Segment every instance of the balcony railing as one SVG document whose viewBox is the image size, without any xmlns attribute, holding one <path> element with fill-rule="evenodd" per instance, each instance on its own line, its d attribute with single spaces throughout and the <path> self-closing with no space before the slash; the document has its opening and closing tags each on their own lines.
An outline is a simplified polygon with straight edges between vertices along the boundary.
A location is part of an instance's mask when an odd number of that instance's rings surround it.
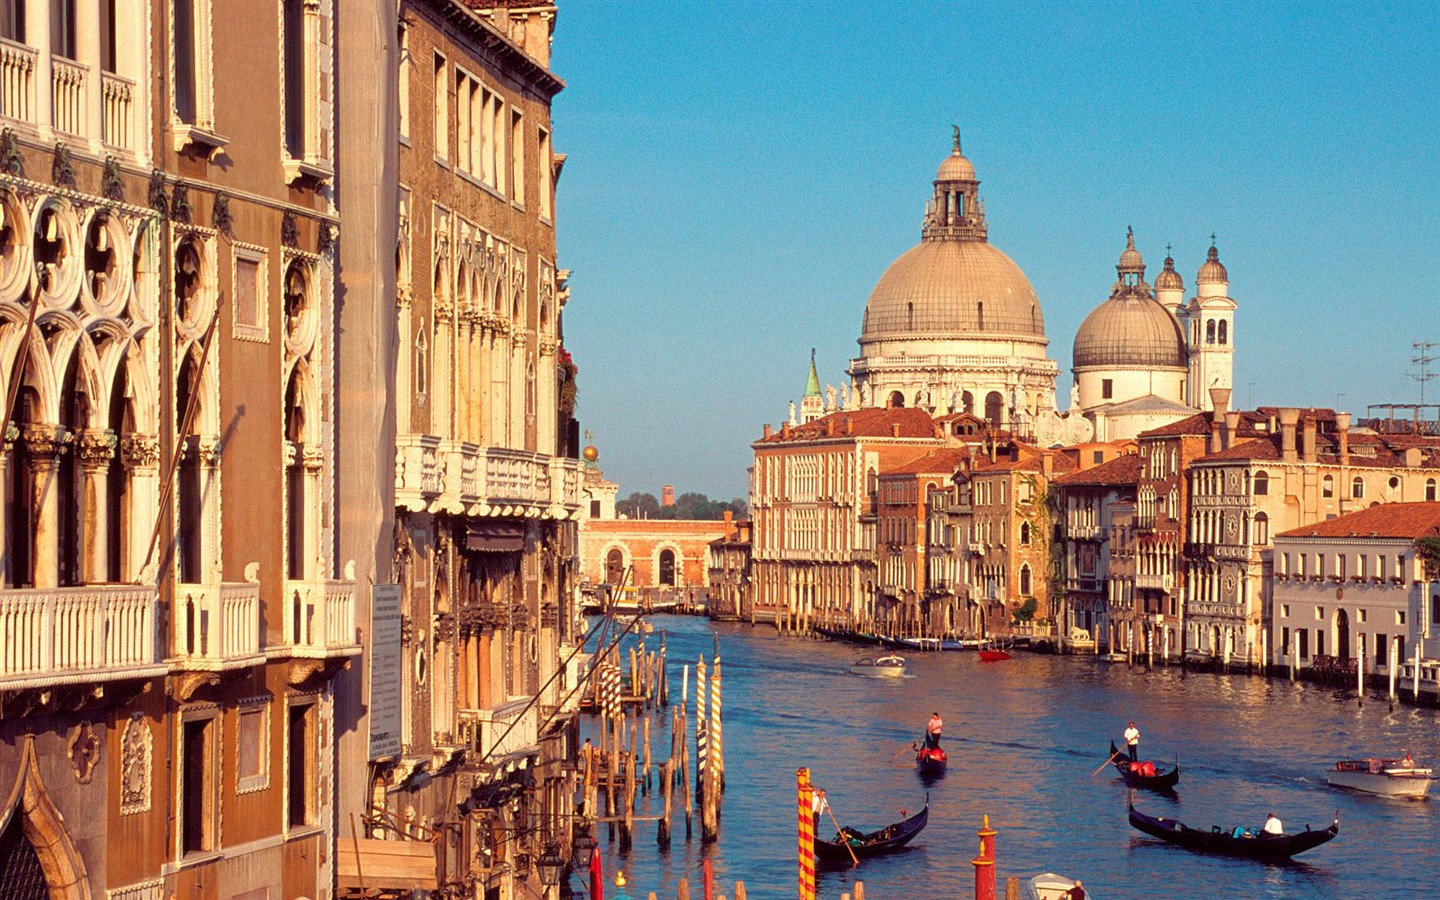
<svg viewBox="0 0 1440 900">
<path fill-rule="evenodd" d="M 445 440 L 429 435 L 403 434 L 397 437 L 396 483 L 397 503 L 411 510 L 445 511 L 455 514 L 533 515 L 532 510 L 552 518 L 567 518 L 579 510 L 582 475 L 580 461 L 526 451 L 483 447 L 469 443 Z"/>
<path fill-rule="evenodd" d="M 0 38 L 0 115 L 31 123 L 35 123 L 34 78 L 37 56 L 35 49 Z"/>
<path fill-rule="evenodd" d="M 1173 576 L 1169 575 L 1149 574 L 1135 574 L 1134 579 L 1134 584 L 1137 589 L 1149 589 L 1170 592 L 1173 585 Z"/>
<path fill-rule="evenodd" d="M 536 747 L 538 743 L 539 709 L 530 703 L 530 698 L 526 697 L 509 703 L 495 709 L 463 709 L 459 710 L 461 740 L 473 755 L 471 761 L 477 763 L 483 760 L 490 762 Z"/>
<path fill-rule="evenodd" d="M 218 585 L 181 584 L 176 586 L 172 658 L 177 667 L 187 669 L 223 669 L 243 667 L 262 661 L 260 622 L 260 587 L 258 583 L 235 583 Z"/>
<path fill-rule="evenodd" d="M 1072 540 L 1094 540 L 1099 538 L 1103 533 L 1101 528 L 1097 525 L 1081 525 L 1077 524 L 1067 526 L 1066 531 L 1068 538 Z"/>
<path fill-rule="evenodd" d="M 117 585 L 43 589 L 0 590 L 0 689 L 17 689 L 75 683 L 147 677 L 165 672 L 157 637 L 157 590 L 147 586 Z"/>
<path fill-rule="evenodd" d="M 73 135 L 86 135 L 86 84 L 89 73 L 89 66 L 57 56 L 52 56 L 52 111 L 54 128 Z"/>
<path fill-rule="evenodd" d="M 124 150 L 134 151 L 133 102 L 135 82 L 109 72 L 102 72 L 102 82 L 103 140 L 107 145 Z"/>
<path fill-rule="evenodd" d="M 351 580 L 332 580 L 317 582 L 292 580 L 285 583 L 284 615 L 285 619 L 285 639 L 291 645 L 293 656 L 320 658 L 357 655 L 360 651 L 355 624 L 355 582 Z"/>
</svg>

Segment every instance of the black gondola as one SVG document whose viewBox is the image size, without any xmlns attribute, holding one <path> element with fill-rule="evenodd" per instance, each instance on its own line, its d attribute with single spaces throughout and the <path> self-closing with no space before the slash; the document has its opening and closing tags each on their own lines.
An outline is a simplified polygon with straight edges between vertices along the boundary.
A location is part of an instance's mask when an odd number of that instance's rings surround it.
<svg viewBox="0 0 1440 900">
<path fill-rule="evenodd" d="M 945 772 L 948 762 L 948 756 L 940 747 L 927 747 L 922 739 L 916 753 L 917 772 L 922 775 L 937 775 Z"/>
<path fill-rule="evenodd" d="M 1128 755 L 1117 748 L 1112 739 L 1111 744 L 1111 762 L 1128 786 L 1163 791 L 1171 791 L 1178 781 L 1180 774 L 1178 762 L 1168 770 L 1156 767 L 1154 775 L 1147 775 L 1140 771 L 1132 770 Z"/>
<path fill-rule="evenodd" d="M 871 857 L 898 850 L 910 842 L 928 824 L 928 794 L 922 811 L 899 822 L 888 825 L 874 832 L 864 833 L 849 827 L 842 828 L 835 841 L 826 841 L 817 837 L 814 842 L 816 856 L 820 861 L 835 863 L 852 863 L 851 851 L 856 858 Z"/>
<path fill-rule="evenodd" d="M 1147 815 L 1136 810 L 1133 805 L 1129 807 L 1129 821 L 1132 826 L 1149 835 L 1192 851 L 1275 861 L 1282 861 L 1332 840 L 1339 832 L 1338 810 L 1331 826 L 1318 830 L 1309 829 L 1293 834 L 1272 835 L 1264 833 L 1235 836 L 1234 831 L 1222 830 L 1220 826 L 1213 826 L 1209 831 L 1190 828 L 1177 820 Z"/>
</svg>

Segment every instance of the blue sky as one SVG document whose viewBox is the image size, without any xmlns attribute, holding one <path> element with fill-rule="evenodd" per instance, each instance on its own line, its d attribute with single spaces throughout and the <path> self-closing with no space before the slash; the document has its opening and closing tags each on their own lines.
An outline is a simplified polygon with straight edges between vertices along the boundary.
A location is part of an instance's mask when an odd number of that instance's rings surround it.
<svg viewBox="0 0 1440 900">
<path fill-rule="evenodd" d="M 1335 406 L 1363 415 L 1367 403 L 1418 402 L 1412 341 L 1440 341 L 1440 9 L 1435 3 L 713 3 L 561 1 L 552 64 L 568 86 L 554 104 L 555 147 L 569 156 L 559 188 L 559 266 L 573 270 L 564 337 L 580 368 L 579 418 L 601 452 L 601 466 L 625 495 L 669 485 L 723 499 L 746 496 L 752 442 L 802 394 L 812 346 L 824 384 L 845 382 L 868 296 L 887 265 L 919 240 L 921 213 L 956 122 L 986 198 L 991 241 L 1022 266 L 1040 297 L 1064 406 L 1074 332 L 1087 313 L 1107 296 L 1129 225 L 1154 279 L 1169 243 L 1189 292 L 1214 231 L 1236 301 L 1236 403 Z M 1427 384 L 1427 403 L 1440 401 L 1439 378 Z"/>
</svg>

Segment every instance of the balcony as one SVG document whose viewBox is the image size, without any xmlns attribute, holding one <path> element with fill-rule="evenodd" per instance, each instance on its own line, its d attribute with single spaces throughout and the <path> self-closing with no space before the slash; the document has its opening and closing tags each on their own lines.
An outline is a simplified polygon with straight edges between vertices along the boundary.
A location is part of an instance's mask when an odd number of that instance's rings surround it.
<svg viewBox="0 0 1440 900">
<path fill-rule="evenodd" d="M 32 48 L 8 40 L 0 39 L 0 115 L 33 124 L 35 120 L 34 79 L 36 64 L 36 51 Z"/>
<path fill-rule="evenodd" d="M 1173 584 L 1173 576 L 1169 575 L 1149 574 L 1135 574 L 1134 579 L 1134 584 L 1137 589 L 1159 590 L 1166 593 L 1171 592 Z"/>
<path fill-rule="evenodd" d="M 190 671 L 222 671 L 263 663 L 260 632 L 260 587 L 257 582 L 213 585 L 178 584 L 175 593 L 171 661 L 175 668 Z"/>
<path fill-rule="evenodd" d="M 580 508 L 582 469 L 578 460 L 519 450 L 492 448 L 425 435 L 408 434 L 397 437 L 396 484 L 397 504 L 412 511 L 446 512 L 454 514 L 561 519 L 571 518 Z"/>
<path fill-rule="evenodd" d="M 157 619 L 158 593 L 150 586 L 112 585 L 64 588 L 0 590 L 0 691 L 158 676 L 167 671 L 158 646 Z"/>
<path fill-rule="evenodd" d="M 1066 531 L 1068 538 L 1072 540 L 1097 540 L 1102 536 L 1103 530 L 1097 525 L 1077 525 L 1068 525 Z"/>
<path fill-rule="evenodd" d="M 295 658 L 324 659 L 359 655 L 361 648 L 355 625 L 355 581 L 349 580 L 305 581 L 286 580 L 285 585 L 284 616 L 285 637 Z"/>
<path fill-rule="evenodd" d="M 136 152 L 133 113 L 134 97 L 136 93 L 135 82 L 112 73 L 102 72 L 102 94 L 103 140 L 105 144 L 118 149 Z"/>
<path fill-rule="evenodd" d="M 90 70 L 89 66 L 58 56 L 52 56 L 52 102 L 53 124 L 56 130 L 78 136 L 87 135 L 86 106 L 86 85 Z"/>
<path fill-rule="evenodd" d="M 529 697 L 523 697 L 494 709 L 460 709 L 459 714 L 461 740 L 471 755 L 471 764 L 493 763 L 512 755 L 519 754 L 535 749 L 538 744 L 539 711 L 537 705 L 531 705 Z"/>
</svg>

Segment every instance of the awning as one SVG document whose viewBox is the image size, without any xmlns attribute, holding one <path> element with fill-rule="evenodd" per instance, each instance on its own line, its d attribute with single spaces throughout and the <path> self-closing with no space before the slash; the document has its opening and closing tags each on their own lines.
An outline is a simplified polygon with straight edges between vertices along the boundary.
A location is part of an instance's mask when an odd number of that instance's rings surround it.
<svg viewBox="0 0 1440 900">
<path fill-rule="evenodd" d="M 340 838 L 336 843 L 336 875 L 340 896 L 374 897 L 378 893 L 406 896 L 413 890 L 439 890 L 434 843 L 427 841 Z"/>
<path fill-rule="evenodd" d="M 524 526 L 518 523 L 504 522 L 478 522 L 469 524 L 466 539 L 466 549 L 474 551 L 503 552 L 514 552 L 523 550 L 525 537 Z"/>
</svg>

